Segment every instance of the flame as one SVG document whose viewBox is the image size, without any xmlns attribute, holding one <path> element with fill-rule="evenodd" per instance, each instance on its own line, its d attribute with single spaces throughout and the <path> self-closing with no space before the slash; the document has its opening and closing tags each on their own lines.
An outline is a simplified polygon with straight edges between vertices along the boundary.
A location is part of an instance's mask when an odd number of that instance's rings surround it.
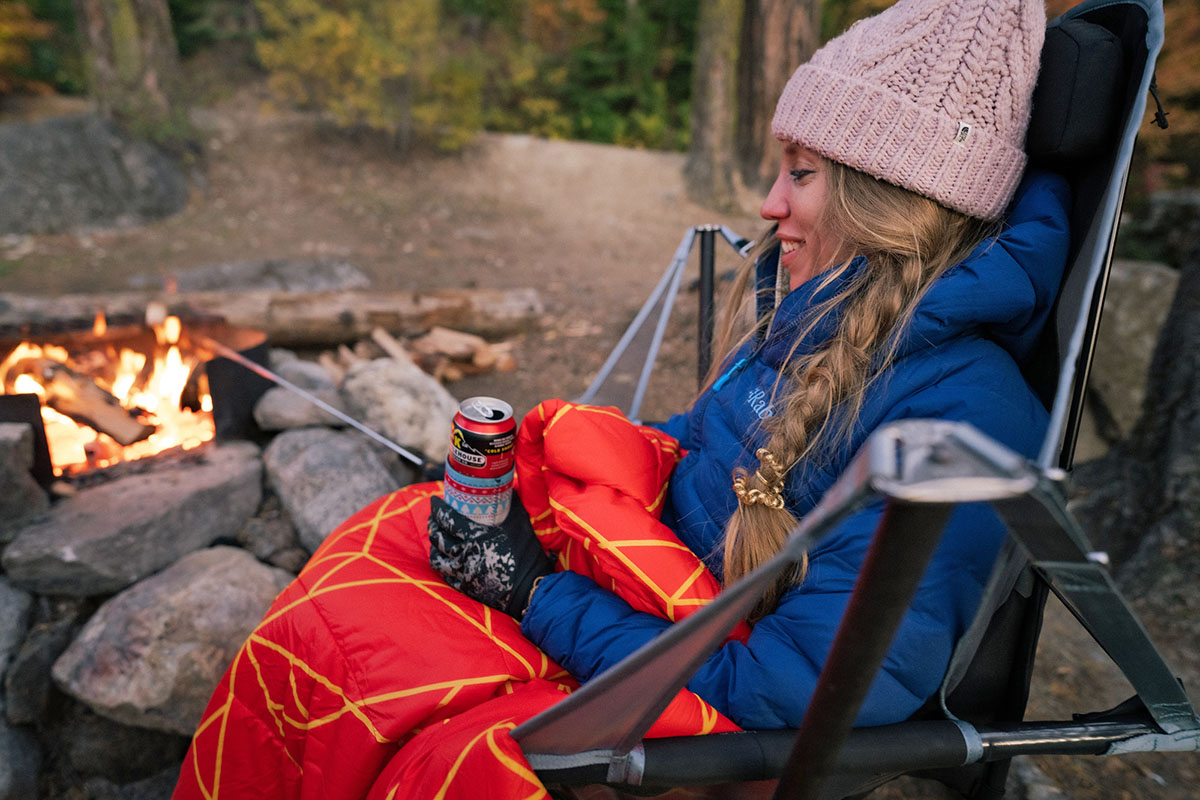
<svg viewBox="0 0 1200 800">
<path fill-rule="evenodd" d="M 137 410 L 140 420 L 157 428 L 149 438 L 124 447 L 107 435 L 79 423 L 44 404 L 48 395 L 47 389 L 30 373 L 17 374 L 10 382 L 6 377 L 16 362 L 30 358 L 50 359 L 76 370 L 66 348 L 23 342 L 0 363 L 0 395 L 8 388 L 17 393 L 35 394 L 43 400 L 41 411 L 55 473 L 60 475 L 144 457 L 171 448 L 191 449 L 213 438 L 212 401 L 205 375 L 199 378 L 200 412 L 180 408 L 180 400 L 199 358 L 180 349 L 182 326 L 178 317 L 169 316 L 153 326 L 157 346 L 154 353 L 148 354 L 123 347 L 116 353 L 111 377 L 91 376 L 96 384 L 116 397 L 124 408 Z M 103 314 L 98 312 L 93 330 L 98 337 L 103 335 L 106 325 Z"/>
</svg>

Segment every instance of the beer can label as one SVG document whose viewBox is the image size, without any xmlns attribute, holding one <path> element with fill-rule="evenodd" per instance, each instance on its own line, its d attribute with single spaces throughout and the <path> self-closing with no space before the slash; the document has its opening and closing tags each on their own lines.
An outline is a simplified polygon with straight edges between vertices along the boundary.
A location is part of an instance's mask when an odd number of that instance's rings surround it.
<svg viewBox="0 0 1200 800">
<path fill-rule="evenodd" d="M 511 406 L 496 398 L 474 397 L 463 401 L 454 417 L 447 465 L 462 474 L 478 477 L 499 477 L 511 471 L 514 466 L 513 450 L 515 443 L 516 427 Z"/>
<path fill-rule="evenodd" d="M 450 457 L 465 471 L 474 472 L 481 475 L 493 475 L 511 470 L 514 464 L 512 451 L 516 435 L 510 433 L 503 437 L 486 442 L 479 441 L 481 437 L 471 436 L 456 425 L 451 442 Z"/>
</svg>

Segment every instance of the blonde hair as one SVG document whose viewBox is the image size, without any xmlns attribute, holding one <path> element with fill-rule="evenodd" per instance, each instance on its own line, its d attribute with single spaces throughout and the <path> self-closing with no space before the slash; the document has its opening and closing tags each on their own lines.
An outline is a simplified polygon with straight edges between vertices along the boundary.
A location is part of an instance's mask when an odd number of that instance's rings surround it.
<svg viewBox="0 0 1200 800">
<path fill-rule="evenodd" d="M 809 311 L 780 372 L 772 397 L 777 413 L 766 420 L 767 448 L 775 460 L 752 472 L 735 470 L 739 495 L 769 492 L 780 485 L 784 474 L 802 460 L 821 462 L 849 440 L 870 383 L 893 362 L 902 331 L 924 293 L 947 269 L 961 261 L 989 233 L 992 226 L 945 207 L 929 199 L 834 162 L 826 161 L 827 199 L 822 215 L 823 235 L 841 242 L 839 266 L 828 265 L 818 284 L 826 288 L 849 274 L 842 287 Z M 759 502 L 740 502 L 726 526 L 724 548 L 725 582 L 732 583 L 778 552 L 797 520 L 785 507 Z M 770 317 L 736 339 L 757 254 L 750 255 L 724 308 L 717 352 L 730 352 L 772 323 Z M 778 580 L 752 613 L 752 621 L 771 611 L 788 587 L 802 579 L 807 562 Z M 796 347 L 835 310 L 839 312 L 832 335 L 809 352 L 797 356 Z M 858 255 L 866 258 L 866 267 L 850 274 L 850 261 Z M 774 245 L 773 236 L 758 249 L 760 254 Z"/>
</svg>

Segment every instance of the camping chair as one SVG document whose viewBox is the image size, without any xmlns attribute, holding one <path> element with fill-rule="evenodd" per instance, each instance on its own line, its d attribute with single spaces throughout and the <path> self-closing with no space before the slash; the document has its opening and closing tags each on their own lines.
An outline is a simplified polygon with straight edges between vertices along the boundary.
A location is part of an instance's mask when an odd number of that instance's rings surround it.
<svg viewBox="0 0 1200 800">
<path fill-rule="evenodd" d="M 646 795 L 678 786 L 779 779 L 778 797 L 841 797 L 860 794 L 899 774 L 934 777 L 967 797 L 1002 797 L 1009 761 L 1017 754 L 1091 754 L 1200 749 L 1200 719 L 1064 506 L 1061 484 L 1071 463 L 1125 181 L 1164 31 L 1160 0 L 1089 0 L 1049 24 L 1029 138 L 1032 160 L 1067 176 L 1073 188 L 1071 256 L 1052 321 L 1028 377 L 1051 411 L 1050 426 L 1035 466 L 966 426 L 914 420 L 878 430 L 842 477 L 798 527 L 779 556 L 725 590 L 714 602 L 513 732 L 537 773 L 549 787 L 601 783 Z M 641 738 L 674 694 L 757 600 L 763 587 L 864 498 L 875 493 L 888 497 L 888 507 L 800 731 L 760 731 L 667 739 Z M 939 693 L 909 721 L 875 728 L 850 728 L 954 502 L 991 500 L 1012 534 L 984 594 L 977 617 L 959 643 Z M 1051 588 L 1113 658 L 1138 694 L 1119 708 L 1060 722 L 1022 722 L 1044 601 Z M 608 401 L 629 385 L 611 380 L 634 351 L 654 354 L 693 239 L 702 237 L 702 282 L 711 281 L 711 244 L 718 233 L 740 250 L 747 244 L 726 229 L 689 230 L 664 278 L 582 400 Z M 638 381 L 626 409 L 636 418 L 645 384 Z M 764 256 L 758 278 L 773 278 L 777 253 Z M 662 309 L 653 334 L 643 333 L 654 308 Z M 705 302 L 702 293 L 701 350 L 705 351 Z"/>
</svg>

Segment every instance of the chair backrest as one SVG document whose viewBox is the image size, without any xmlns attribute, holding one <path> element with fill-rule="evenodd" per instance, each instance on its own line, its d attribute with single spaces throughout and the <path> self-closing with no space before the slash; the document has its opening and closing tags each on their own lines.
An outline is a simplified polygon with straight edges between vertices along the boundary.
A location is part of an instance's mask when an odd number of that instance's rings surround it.
<svg viewBox="0 0 1200 800">
<path fill-rule="evenodd" d="M 1069 468 L 1109 269 L 1113 241 L 1133 143 L 1145 109 L 1145 98 L 1156 48 L 1153 22 L 1161 26 L 1161 3 L 1142 0 L 1090 0 L 1052 22 L 1048 28 L 1029 136 L 1030 160 L 1067 176 L 1072 188 L 1072 241 L 1069 262 L 1053 317 L 1043 333 L 1041 346 L 1026 374 L 1051 411 L 1052 419 L 1043 447 L 1041 466 Z"/>
<path fill-rule="evenodd" d="M 1066 176 L 1072 187 L 1071 244 L 1068 271 L 1033 362 L 1025 370 L 1028 378 L 1052 414 L 1039 462 L 1042 467 L 1071 468 L 1124 190 L 1136 135 L 1144 115 L 1154 61 L 1162 40 L 1162 6 L 1149 0 L 1089 0 L 1049 23 L 1027 145 L 1032 163 Z M 1011 546 L 1003 552 L 972 629 L 961 639 L 938 697 L 942 712 L 976 724 L 1023 718 L 1048 586 L 1025 566 L 1026 556 Z M 995 762 L 932 775 L 971 795 L 1003 790 L 1008 762 Z"/>
<path fill-rule="evenodd" d="M 1049 24 L 1044 52 L 1047 56 L 1034 97 L 1034 114 L 1027 143 L 1032 162 L 1065 175 L 1073 191 L 1071 260 L 1056 306 L 1053 323 L 1045 330 L 1039 356 L 1026 373 L 1051 410 L 1051 421 L 1039 460 L 1040 466 L 1069 468 L 1072 460 L 1118 222 L 1135 141 L 1143 119 L 1153 77 L 1153 67 L 1163 40 L 1162 0 L 1086 0 Z"/>
</svg>

